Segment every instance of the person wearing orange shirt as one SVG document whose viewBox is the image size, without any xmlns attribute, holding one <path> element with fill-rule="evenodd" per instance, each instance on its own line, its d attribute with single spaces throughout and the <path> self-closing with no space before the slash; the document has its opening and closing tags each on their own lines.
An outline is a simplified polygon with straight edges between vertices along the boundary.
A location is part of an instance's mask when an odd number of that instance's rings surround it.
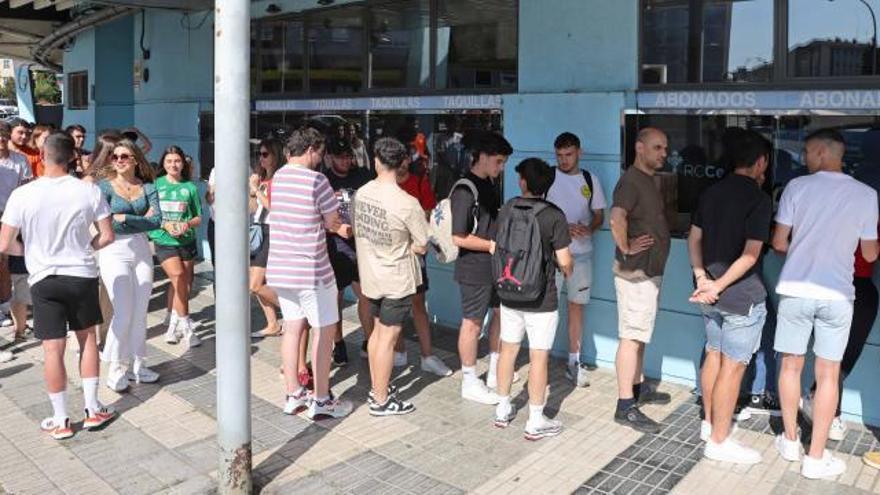
<svg viewBox="0 0 880 495">
<path fill-rule="evenodd" d="M 29 144 L 32 132 L 32 125 L 24 119 L 18 118 L 10 120 L 10 125 L 12 129 L 11 139 L 9 145 L 11 150 L 25 155 L 31 168 L 34 178 L 39 177 L 43 175 L 43 164 L 39 149 L 33 148 Z"/>
</svg>

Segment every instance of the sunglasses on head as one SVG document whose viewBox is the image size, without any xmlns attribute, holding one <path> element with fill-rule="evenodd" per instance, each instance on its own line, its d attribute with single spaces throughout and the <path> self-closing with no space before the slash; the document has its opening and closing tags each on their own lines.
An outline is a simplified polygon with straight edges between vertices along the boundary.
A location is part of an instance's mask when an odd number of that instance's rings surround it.
<svg viewBox="0 0 880 495">
<path fill-rule="evenodd" d="M 113 153 L 110 157 L 112 161 L 127 161 L 131 159 L 133 155 L 127 154 L 122 154 L 118 155 Z"/>
</svg>

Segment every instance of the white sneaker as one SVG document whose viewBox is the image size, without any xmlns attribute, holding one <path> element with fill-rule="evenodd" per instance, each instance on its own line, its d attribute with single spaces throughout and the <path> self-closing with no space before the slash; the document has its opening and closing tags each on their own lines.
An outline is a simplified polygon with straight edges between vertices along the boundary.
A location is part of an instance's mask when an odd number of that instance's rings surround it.
<svg viewBox="0 0 880 495">
<path fill-rule="evenodd" d="M 201 345 L 201 340 L 195 333 L 193 329 L 192 322 L 189 318 L 181 319 L 183 330 L 183 338 L 189 348 L 197 347 Z"/>
<path fill-rule="evenodd" d="M 314 420 L 319 417 L 341 418 L 350 414 L 353 409 L 353 405 L 349 401 L 336 399 L 331 397 L 322 403 L 311 397 L 306 414 L 307 418 Z"/>
<path fill-rule="evenodd" d="M 0 351 L 0 363 L 5 363 L 13 360 L 14 358 L 14 354 L 10 351 Z"/>
<path fill-rule="evenodd" d="M 440 359 L 433 355 L 421 358 L 421 367 L 422 371 L 434 374 L 438 376 L 445 377 L 452 375 L 453 371 Z"/>
<path fill-rule="evenodd" d="M 835 417 L 832 422 L 830 426 L 828 438 L 835 441 L 842 441 L 846 435 L 847 429 L 846 423 L 839 417 Z"/>
<path fill-rule="evenodd" d="M 709 459 L 724 462 L 750 465 L 760 463 L 762 459 L 760 453 L 753 449 L 745 447 L 740 444 L 729 435 L 721 444 L 717 444 L 710 439 L 706 443 L 704 449 L 704 456 Z"/>
<path fill-rule="evenodd" d="M 112 362 L 108 370 L 107 380 L 106 383 L 107 387 L 117 393 L 126 390 L 129 386 L 129 379 L 127 375 L 128 368 L 126 364 L 117 362 Z"/>
<path fill-rule="evenodd" d="M 512 406 L 509 402 L 505 404 L 499 402 L 496 408 L 494 426 L 500 428 L 506 428 L 511 423 L 515 416 L 515 414 Z"/>
<path fill-rule="evenodd" d="M 752 414 L 750 410 L 747 408 L 742 408 L 735 416 L 736 421 L 747 421 L 752 418 Z"/>
<path fill-rule="evenodd" d="M 180 338 L 178 332 L 178 328 L 181 322 L 174 316 L 168 324 L 168 326 L 164 336 L 164 341 L 169 344 L 175 344 L 179 343 Z"/>
<path fill-rule="evenodd" d="M 149 368 L 145 365 L 143 360 L 135 357 L 131 368 L 127 373 L 127 378 L 139 384 L 144 383 L 154 383 L 158 381 L 160 377 L 160 374 Z"/>
<path fill-rule="evenodd" d="M 178 319 L 178 316 L 175 310 L 172 309 L 171 311 L 167 311 L 164 318 L 163 323 L 165 325 L 169 325 L 174 321 Z"/>
<path fill-rule="evenodd" d="M 774 442 L 776 448 L 782 458 L 787 461 L 792 462 L 798 462 L 801 458 L 801 443 L 797 440 L 792 441 L 786 438 L 784 433 L 780 433 L 776 438 Z"/>
<path fill-rule="evenodd" d="M 710 439 L 712 431 L 712 424 L 702 419 L 700 426 L 700 441 L 706 442 Z"/>
<path fill-rule="evenodd" d="M 399 352 L 395 351 L 393 359 L 393 367 L 398 368 L 407 366 L 408 363 L 407 354 L 406 352 Z"/>
<path fill-rule="evenodd" d="M 562 425 L 561 421 L 549 419 L 542 414 L 540 419 L 536 421 L 527 421 L 524 432 L 524 435 L 527 440 L 535 441 L 547 437 L 555 436 L 562 432 Z"/>
<path fill-rule="evenodd" d="M 497 389 L 497 373 L 488 373 L 487 375 L 486 384 L 488 388 L 493 390 Z M 511 383 L 517 383 L 520 379 L 518 372 L 514 371 L 513 377 Z"/>
<path fill-rule="evenodd" d="M 477 379 L 466 379 L 462 382 L 461 395 L 463 399 L 468 400 L 487 405 L 495 405 L 499 403 L 499 399 L 497 394 L 488 389 L 482 381 Z"/>
<path fill-rule="evenodd" d="M 846 463 L 842 460 L 831 455 L 828 450 L 824 450 L 822 459 L 815 459 L 809 456 L 804 456 L 802 464 L 801 473 L 804 477 L 811 479 L 832 478 L 836 477 L 842 474 L 846 471 Z"/>
<path fill-rule="evenodd" d="M 308 407 L 310 397 L 307 389 L 303 388 L 293 394 L 288 394 L 286 397 L 286 401 L 283 410 L 283 414 L 293 415 L 298 413 Z"/>
</svg>

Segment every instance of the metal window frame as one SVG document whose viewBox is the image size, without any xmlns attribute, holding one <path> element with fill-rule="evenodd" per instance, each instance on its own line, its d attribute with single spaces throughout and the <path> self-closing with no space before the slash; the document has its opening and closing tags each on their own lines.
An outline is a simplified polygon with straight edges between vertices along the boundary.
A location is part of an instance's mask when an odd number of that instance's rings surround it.
<svg viewBox="0 0 880 495">
<path fill-rule="evenodd" d="M 67 73 L 66 80 L 69 96 L 67 99 L 66 109 L 73 110 L 87 110 L 90 105 L 89 83 L 88 70 L 78 71 Z M 72 82 L 74 78 L 80 78 L 80 77 L 84 78 L 84 82 L 78 85 L 80 94 L 81 93 L 85 96 L 82 104 L 75 103 L 77 92 L 73 91 L 74 87 Z"/>
<path fill-rule="evenodd" d="M 363 1 L 312 9 L 301 12 L 262 17 L 252 20 L 252 29 L 259 29 L 263 22 L 298 20 L 303 21 L 304 31 L 303 41 L 304 73 L 303 90 L 294 92 L 261 93 L 262 71 L 261 44 L 257 42 L 257 52 L 258 62 L 252 98 L 262 100 L 276 100 L 306 98 L 311 99 L 348 97 L 393 96 L 427 96 L 488 94 L 486 95 L 517 93 L 519 86 L 519 64 L 517 64 L 517 81 L 513 87 L 482 88 L 462 88 L 438 89 L 436 80 L 437 44 L 437 32 L 440 0 L 429 0 L 429 46 L 430 80 L 427 88 L 372 88 L 369 78 L 370 65 L 369 40 L 372 28 L 371 19 L 371 7 L 399 3 L 400 0 L 365 0 Z M 342 9 L 360 9 L 363 28 L 364 44 L 362 79 L 362 91 L 354 93 L 316 93 L 311 91 L 310 79 L 311 73 L 311 54 L 308 44 L 308 30 L 316 15 Z M 516 50 L 519 54 L 520 36 L 519 8 L 521 0 L 512 0 L 517 14 L 513 20 L 517 33 Z"/>
<path fill-rule="evenodd" d="M 818 86 L 830 89 L 874 89 L 880 86 L 880 75 L 833 77 L 793 77 L 788 74 L 788 32 L 790 0 L 774 0 L 773 41 L 773 69 L 770 82 L 714 82 L 710 83 L 694 82 L 663 84 L 645 84 L 642 80 L 642 70 L 644 54 L 643 50 L 645 27 L 645 11 L 649 0 L 639 0 L 638 38 L 639 48 L 637 73 L 638 89 L 654 91 L 671 90 L 748 90 L 813 89 Z M 704 6 L 706 0 L 689 0 L 691 5 L 698 4 Z"/>
</svg>

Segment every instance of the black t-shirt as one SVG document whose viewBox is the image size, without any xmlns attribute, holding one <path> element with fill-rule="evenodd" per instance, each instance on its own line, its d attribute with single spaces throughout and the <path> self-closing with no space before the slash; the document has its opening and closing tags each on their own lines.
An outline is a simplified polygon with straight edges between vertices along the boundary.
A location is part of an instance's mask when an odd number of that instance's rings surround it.
<svg viewBox="0 0 880 495">
<path fill-rule="evenodd" d="M 469 172 L 465 177 L 473 182 L 478 192 L 479 211 L 477 218 L 477 227 L 474 235 L 483 239 L 494 239 L 497 227 L 497 217 L 501 202 L 498 190 L 491 180 L 480 178 Z M 460 283 L 475 285 L 491 285 L 493 281 L 491 263 L 491 255 L 487 252 L 472 251 L 465 249 L 460 249 L 455 265 L 454 280 Z M 473 231 L 473 208 L 475 199 L 469 188 L 460 185 L 451 193 L 450 198 L 452 218 L 452 233 L 466 235 Z"/>
<path fill-rule="evenodd" d="M 568 225 L 565 215 L 559 208 L 551 203 L 546 203 L 550 206 L 540 212 L 537 216 L 538 225 L 541 233 L 543 251 L 545 256 L 550 260 L 547 272 L 547 286 L 542 296 L 534 301 L 513 303 L 503 302 L 506 307 L 527 312 L 550 312 L 558 310 L 558 295 L 555 278 L 556 269 L 554 252 L 569 246 L 571 241 Z M 520 198 L 520 200 L 546 202 L 540 199 Z M 498 222 L 503 222 L 503 217 L 499 217 Z"/>
<path fill-rule="evenodd" d="M 342 223 L 351 224 L 351 220 L 348 213 L 352 197 L 355 191 L 373 179 L 373 173 L 354 166 L 345 177 L 339 176 L 330 169 L 325 170 L 324 174 L 327 178 L 339 201 L 339 213 Z M 354 245 L 354 239 L 345 239 L 335 234 L 328 234 L 330 255 L 344 254 L 353 260 L 355 256 Z"/>
<path fill-rule="evenodd" d="M 718 279 L 741 256 L 747 240 L 769 241 L 772 214 L 771 201 L 754 180 L 745 176 L 732 173 L 716 184 L 706 189 L 700 198 L 699 205 L 693 217 L 693 224 L 702 229 L 702 255 L 704 266 L 711 278 Z M 728 312 L 747 316 L 752 305 L 765 302 L 766 292 L 760 277 L 760 263 L 756 263 L 741 279 L 728 287 L 721 295 L 715 307 Z"/>
</svg>

